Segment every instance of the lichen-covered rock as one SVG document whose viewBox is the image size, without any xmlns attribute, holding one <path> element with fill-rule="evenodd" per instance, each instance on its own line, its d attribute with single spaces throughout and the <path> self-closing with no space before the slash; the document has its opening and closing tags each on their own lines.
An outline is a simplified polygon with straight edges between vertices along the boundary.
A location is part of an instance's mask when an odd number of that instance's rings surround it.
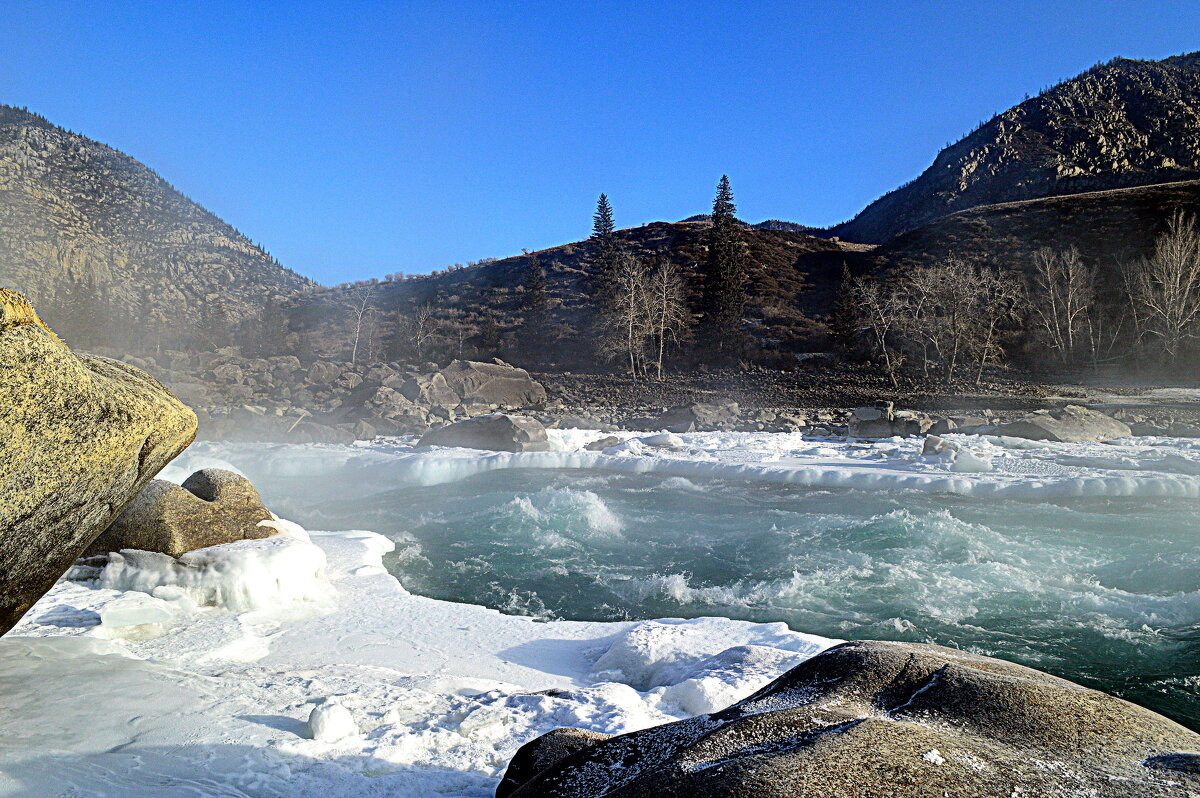
<svg viewBox="0 0 1200 798">
<path fill-rule="evenodd" d="M 245 477 L 227 470 L 209 468 L 193 473 L 181 486 L 162 480 L 153 480 L 111 525 L 88 548 L 87 553 L 96 555 L 129 549 L 157 552 L 175 556 L 197 549 L 244 539 L 266 538 L 276 530 L 258 524 L 273 518 L 254 487 Z"/>
<path fill-rule="evenodd" d="M 195 438 L 197 417 L 161 384 L 129 364 L 74 353 L 43 324 L 22 295 L 0 288 L 0 580 L 0 631 L 6 631 L 69 567 L 93 539 L 134 499 L 151 478 Z"/>
<path fill-rule="evenodd" d="M 501 363 L 489 363 L 461 360 L 457 360 L 439 372 L 448 387 L 459 397 L 463 405 L 478 405 L 520 408 L 545 402 L 547 397 L 544 387 L 530 377 L 526 370 Z"/>
<path fill-rule="evenodd" d="M 528 417 L 503 414 L 489 414 L 457 422 L 426 432 L 418 442 L 417 446 L 440 446 L 461 447 L 495 451 L 520 452 L 551 450 L 545 427 L 536 420 Z"/>
<path fill-rule="evenodd" d="M 1132 435 L 1129 425 L 1097 411 L 1077 405 L 1069 405 L 1059 410 L 1038 410 L 1012 422 L 997 426 L 994 430 L 995 435 L 1061 442 L 1082 442 L 1105 441 Z"/>
<path fill-rule="evenodd" d="M 553 732 L 526 745 L 515 754 L 497 798 L 718 798 L 858 798 L 885 794 L 912 798 L 1042 796 L 1073 798 L 1192 796 L 1200 794 L 1200 736 L 1144 708 L 1023 666 L 939 646 L 880 642 L 857 642 L 838 645 L 794 668 L 752 696 L 719 712 L 619 736 Z"/>
</svg>

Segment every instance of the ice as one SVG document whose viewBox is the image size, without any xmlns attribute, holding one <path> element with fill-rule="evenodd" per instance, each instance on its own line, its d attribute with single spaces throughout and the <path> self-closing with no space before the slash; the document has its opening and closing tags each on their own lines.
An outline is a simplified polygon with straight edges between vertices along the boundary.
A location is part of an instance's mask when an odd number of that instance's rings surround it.
<svg viewBox="0 0 1200 798">
<path fill-rule="evenodd" d="M 335 701 L 329 701 L 314 708 L 308 717 L 308 726 L 312 739 L 323 742 L 336 742 L 359 734 L 359 729 L 350 711 L 345 707 Z"/>
<path fill-rule="evenodd" d="M 100 586 L 117 590 L 132 590 L 150 593 L 160 587 L 173 587 L 198 605 L 218 607 L 234 611 L 268 610 L 328 600 L 333 590 L 325 576 L 326 556 L 322 548 L 297 537 L 295 531 L 260 540 L 245 540 L 185 553 L 177 559 L 164 554 L 127 549 L 111 554 L 98 579 Z"/>
<path fill-rule="evenodd" d="M 0 794 L 154 797 L 209 795 L 286 795 L 306 798 L 489 796 L 518 746 L 554 728 L 572 725 L 611 734 L 634 731 L 738 700 L 795 663 L 834 642 L 793 632 L 785 626 L 712 618 L 634 623 L 539 622 L 479 607 L 412 596 L 381 565 L 393 542 L 368 531 L 310 533 L 279 521 L 286 534 L 194 551 L 175 564 L 143 552 L 122 552 L 97 577 L 60 581 L 0 643 L 0 683 L 8 710 L 0 719 Z M 123 612 L 129 621 L 146 620 L 149 606 L 174 617 L 163 635 L 117 634 L 99 620 Z M 606 656 L 608 674 L 593 673 Z"/>
<path fill-rule="evenodd" d="M 481 473 L 511 468 L 600 470 L 628 474 L 649 473 L 690 480 L 717 479 L 825 488 L 851 488 L 880 491 L 911 490 L 972 496 L 1039 500 L 1087 496 L 1200 498 L 1200 451 L 1195 440 L 1166 438 L 1132 438 L 1104 443 L 1069 444 L 982 435 L 946 435 L 961 450 L 955 458 L 922 457 L 920 437 L 864 442 L 828 437 L 811 439 L 800 434 L 719 432 L 675 434 L 614 433 L 622 442 L 599 453 L 584 450 L 587 443 L 606 435 L 595 431 L 548 430 L 555 451 L 512 453 L 445 448 L 417 452 L 404 440 L 383 440 L 367 445 L 206 444 L 194 456 L 196 466 L 216 460 L 234 461 L 253 481 L 336 476 L 347 485 L 432 485 L 462 480 Z M 194 467 L 186 456 L 178 466 L 180 473 Z"/>
<path fill-rule="evenodd" d="M 168 602 L 140 593 L 130 593 L 106 605 L 99 614 L 101 625 L 110 628 L 120 628 L 151 624 L 163 624 L 171 621 L 175 613 Z"/>
</svg>

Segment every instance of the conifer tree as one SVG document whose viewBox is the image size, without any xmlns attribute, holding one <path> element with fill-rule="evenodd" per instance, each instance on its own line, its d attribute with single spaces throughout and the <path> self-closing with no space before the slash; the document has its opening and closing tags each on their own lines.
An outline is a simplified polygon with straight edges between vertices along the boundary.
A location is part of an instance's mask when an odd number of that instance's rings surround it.
<svg viewBox="0 0 1200 798">
<path fill-rule="evenodd" d="M 602 304 L 611 301 L 616 289 L 615 284 L 620 263 L 621 250 L 619 242 L 615 234 L 615 224 L 612 209 L 606 194 L 601 193 L 594 216 L 591 238 L 594 248 L 594 261 L 595 297 Z M 603 313 L 605 309 L 601 307 L 599 312 Z"/>
<path fill-rule="evenodd" d="M 524 293 L 522 302 L 523 316 L 521 331 L 522 347 L 530 358 L 536 360 L 541 359 L 549 340 L 551 329 L 548 291 L 545 272 L 540 259 L 534 252 L 527 255 L 527 269 L 524 284 Z"/>
<path fill-rule="evenodd" d="M 712 209 L 711 224 L 706 240 L 707 252 L 702 264 L 703 285 L 702 308 L 705 324 L 719 357 L 724 360 L 739 355 L 742 347 L 742 324 L 746 301 L 746 248 L 744 244 L 728 177 L 723 175 L 718 186 Z"/>
<path fill-rule="evenodd" d="M 847 263 L 843 262 L 840 285 L 832 308 L 829 325 L 830 336 L 834 344 L 845 354 L 853 352 L 859 326 L 859 314 L 855 297 L 854 282 Z"/>
</svg>

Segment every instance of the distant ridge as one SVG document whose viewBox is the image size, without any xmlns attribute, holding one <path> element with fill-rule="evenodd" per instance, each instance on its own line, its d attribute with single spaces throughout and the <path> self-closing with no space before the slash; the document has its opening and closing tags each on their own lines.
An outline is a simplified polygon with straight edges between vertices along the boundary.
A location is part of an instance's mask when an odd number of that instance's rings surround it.
<svg viewBox="0 0 1200 798">
<path fill-rule="evenodd" d="M 92 323 L 113 322 L 108 332 L 114 343 L 148 331 L 121 329 L 158 317 L 177 336 L 190 335 L 207 312 L 232 328 L 257 314 L 267 296 L 305 291 L 314 284 L 284 267 L 230 225 L 183 195 L 148 167 L 113 148 L 55 126 L 41 116 L 13 106 L 0 106 L 0 285 L 25 293 L 52 327 L 71 326 L 65 316 L 78 305 L 80 295 L 103 306 Z"/>
<path fill-rule="evenodd" d="M 829 233 L 851 241 L 880 243 L 949 213 L 983 205 L 1200 178 L 1200 55 L 1199 51 L 1152 62 L 1119 58 L 1096 66 L 1039 94 L 990 119 L 969 135 L 943 150 L 928 169 L 912 182 L 881 197 L 848 222 L 829 229 Z"/>
</svg>

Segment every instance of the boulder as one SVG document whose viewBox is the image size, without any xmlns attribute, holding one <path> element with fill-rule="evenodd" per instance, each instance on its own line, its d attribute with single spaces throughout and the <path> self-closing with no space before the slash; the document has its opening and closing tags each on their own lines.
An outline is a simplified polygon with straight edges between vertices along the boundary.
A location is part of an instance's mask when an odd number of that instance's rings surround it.
<svg viewBox="0 0 1200 798">
<path fill-rule="evenodd" d="M 306 382 L 311 385 L 326 385 L 332 382 L 340 376 L 342 372 L 341 368 L 336 364 L 329 361 L 321 360 L 317 360 L 312 363 L 308 369 L 306 377 Z"/>
<path fill-rule="evenodd" d="M 446 446 L 510 452 L 549 451 L 550 447 L 546 430 L 540 422 L 532 418 L 502 414 L 489 414 L 457 422 L 426 432 L 418 442 L 417 447 L 434 446 Z"/>
<path fill-rule="evenodd" d="M 72 352 L 39 318 L 22 295 L 0 288 L 0 460 L 0 632 L 10 629 L 31 605 L 72 565 L 89 543 L 115 519 L 155 475 L 196 437 L 197 417 L 159 382 L 128 364 Z"/>
<path fill-rule="evenodd" d="M 873 405 L 856 408 L 851 412 L 847 428 L 849 437 L 871 439 L 918 435 L 929 431 L 935 424 L 926 414 L 913 411 L 895 411 L 893 402 L 881 401 Z"/>
<path fill-rule="evenodd" d="M 129 549 L 157 552 L 176 557 L 189 551 L 244 539 L 264 538 L 274 533 L 273 527 L 259 526 L 259 522 L 274 518 L 263 504 L 256 490 L 245 477 L 227 470 L 211 468 L 194 472 L 181 486 L 162 480 L 152 480 L 106 531 L 101 534 L 87 549 L 88 556 Z"/>
<path fill-rule="evenodd" d="M 621 444 L 621 440 L 618 436 L 609 435 L 585 445 L 584 449 L 588 451 L 602 451 L 613 446 Z"/>
<path fill-rule="evenodd" d="M 494 406 L 509 408 L 521 408 L 545 402 L 547 397 L 544 387 L 532 378 L 525 369 L 517 368 L 501 363 L 489 363 L 461 360 L 456 360 L 439 373 L 447 385 L 460 399 L 463 405 Z"/>
<path fill-rule="evenodd" d="M 689 798 L 856 798 L 871 796 L 1006 798 L 1015 795 L 1093 796 L 1121 798 L 1194 795 L 1200 787 L 1200 735 L 1144 708 L 1023 666 L 940 646 L 883 642 L 853 642 L 836 646 L 806 661 L 745 700 L 718 712 L 615 737 L 560 730 L 531 741 L 516 752 L 496 793 L 499 798 L 632 798 L 636 796 L 679 796 Z"/>
<path fill-rule="evenodd" d="M 675 433 L 682 433 L 698 431 L 711 431 L 721 429 L 731 429 L 739 420 L 741 410 L 736 402 L 727 402 L 719 404 L 697 403 L 673 407 L 648 425 L 652 429 L 663 429 Z"/>
<path fill-rule="evenodd" d="M 1038 410 L 1014 421 L 997 426 L 993 431 L 996 435 L 1061 442 L 1088 442 L 1105 441 L 1132 435 L 1130 427 L 1124 423 L 1097 411 L 1077 405 L 1069 405 L 1059 410 Z"/>
<path fill-rule="evenodd" d="M 401 386 L 399 392 L 409 401 L 430 408 L 452 408 L 460 404 L 460 397 L 447 383 L 445 378 L 440 372 L 429 375 L 416 375 L 407 379 Z"/>
</svg>

